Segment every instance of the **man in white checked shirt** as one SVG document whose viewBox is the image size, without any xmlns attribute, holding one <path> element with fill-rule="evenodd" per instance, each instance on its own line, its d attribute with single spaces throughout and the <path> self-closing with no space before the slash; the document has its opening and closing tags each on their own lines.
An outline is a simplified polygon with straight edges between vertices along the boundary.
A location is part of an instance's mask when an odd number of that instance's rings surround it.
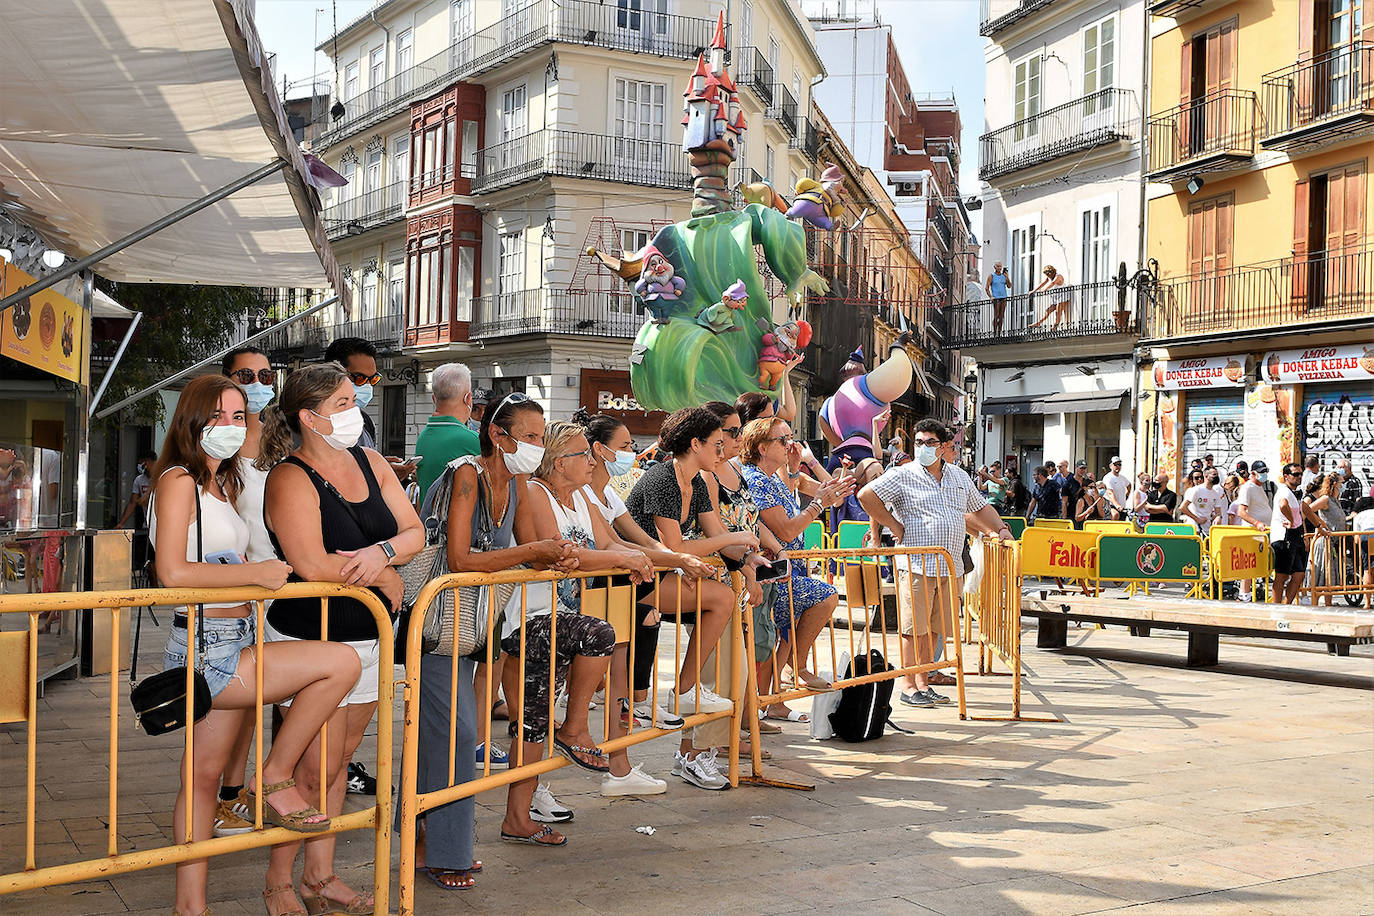
<svg viewBox="0 0 1374 916">
<path fill-rule="evenodd" d="M 899 557 L 896 589 L 900 623 L 901 667 L 932 663 L 937 644 L 943 640 L 954 620 L 953 608 L 962 591 L 964 533 L 971 527 L 1012 540 L 1011 532 L 962 469 L 939 458 L 939 451 L 952 437 L 944 425 L 930 418 L 917 422 L 914 433 L 915 461 L 887 472 L 859 492 L 858 500 L 873 520 L 892 531 L 902 547 L 943 547 L 951 558 L 955 577 L 952 589 L 946 577 L 951 573 L 943 556 L 925 556 L 908 565 Z M 933 690 L 926 673 L 903 674 L 904 689 L 900 697 L 903 704 L 927 708 L 950 700 Z"/>
</svg>

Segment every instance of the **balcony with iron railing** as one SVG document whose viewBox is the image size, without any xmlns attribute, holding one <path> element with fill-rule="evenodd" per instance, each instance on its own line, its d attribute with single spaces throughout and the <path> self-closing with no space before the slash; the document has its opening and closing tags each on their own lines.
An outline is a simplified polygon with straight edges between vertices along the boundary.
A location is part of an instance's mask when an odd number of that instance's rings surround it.
<svg viewBox="0 0 1374 916">
<path fill-rule="evenodd" d="M 275 358 L 280 359 L 288 355 L 321 354 L 327 344 L 326 331 L 319 321 L 318 313 L 295 321 L 273 330 L 256 344 Z"/>
<path fill-rule="evenodd" d="M 987 181 L 1052 161 L 1062 157 L 1134 138 L 1139 115 L 1132 91 L 1119 89 L 1104 89 L 1066 104 L 1049 109 L 980 137 L 980 179 Z"/>
<path fill-rule="evenodd" d="M 1243 164 L 1253 159 L 1255 152 L 1255 126 L 1256 94 L 1250 91 L 1226 89 L 1214 92 L 1151 116 L 1148 123 L 1149 151 L 1149 178 L 1158 181 L 1170 181 L 1200 172 L 1218 170 Z"/>
<path fill-rule="evenodd" d="M 981 0 L 979 34 L 983 37 L 991 37 L 1021 21 L 1052 4 L 1055 0 Z"/>
<path fill-rule="evenodd" d="M 1261 81 L 1268 124 L 1261 145 L 1267 148 L 1286 150 L 1338 140 L 1350 136 L 1374 131 L 1374 43 L 1356 41 L 1351 45 L 1265 75 Z"/>
<path fill-rule="evenodd" d="M 1124 310 L 1119 307 L 1119 292 L 1115 281 L 1055 287 L 1044 291 L 1018 294 L 1003 300 L 980 299 L 949 306 L 945 310 L 949 321 L 948 348 L 963 350 L 1032 343 L 1061 342 L 1073 338 L 1114 337 L 1125 334 L 1134 337 L 1139 327 L 1135 310 L 1128 305 Z"/>
<path fill-rule="evenodd" d="M 799 118 L 797 133 L 789 142 L 789 148 L 800 151 L 809 160 L 815 164 L 819 156 L 820 144 L 820 135 L 813 121 L 807 117 Z"/>
<path fill-rule="evenodd" d="M 798 106 L 795 98 L 787 87 L 781 84 L 775 84 L 772 88 L 773 100 L 765 112 L 767 117 L 778 122 L 784 132 L 794 138 L 797 134 Z"/>
<path fill-rule="evenodd" d="M 334 204 L 324 210 L 322 216 L 330 240 L 353 235 L 403 219 L 407 197 L 407 181 L 401 180 Z"/>
<path fill-rule="evenodd" d="M 478 151 L 472 190 L 475 195 L 545 177 L 583 178 L 688 191 L 693 181 L 680 144 L 560 130 L 544 130 L 502 142 Z"/>
<path fill-rule="evenodd" d="M 617 291 L 577 292 L 565 290 L 539 289 L 479 297 L 473 301 L 473 320 L 469 332 L 471 341 L 543 333 L 632 340 L 648 317 L 629 290 Z"/>
<path fill-rule="evenodd" d="M 735 76 L 737 86 L 749 89 L 765 107 L 771 105 L 773 98 L 774 72 L 772 67 L 759 49 L 754 47 L 742 47 L 736 53 L 737 58 Z"/>
<path fill-rule="evenodd" d="M 328 126 L 315 145 L 323 149 L 400 111 L 403 106 L 437 88 L 473 76 L 507 62 L 533 48 L 552 41 L 688 60 L 709 49 L 716 20 L 643 11 L 592 0 L 534 0 L 509 13 L 501 20 L 453 43 L 442 51 L 350 99 L 343 100 L 344 115 Z"/>
<path fill-rule="evenodd" d="M 1323 325 L 1334 329 L 1351 327 L 1357 319 L 1365 325 L 1364 339 L 1370 339 L 1368 327 L 1374 319 L 1374 247 L 1363 247 L 1282 259 L 1164 280 L 1159 284 L 1150 312 L 1147 333 L 1150 340 L 1169 340 L 1210 335 L 1258 334 L 1269 331 L 1311 330 Z M 1351 331 L 1358 340 L 1360 331 Z"/>
<path fill-rule="evenodd" d="M 943 243 L 944 248 L 947 252 L 952 246 L 952 231 L 949 218 L 943 203 L 935 202 L 927 224 L 933 228 L 936 237 Z"/>
</svg>

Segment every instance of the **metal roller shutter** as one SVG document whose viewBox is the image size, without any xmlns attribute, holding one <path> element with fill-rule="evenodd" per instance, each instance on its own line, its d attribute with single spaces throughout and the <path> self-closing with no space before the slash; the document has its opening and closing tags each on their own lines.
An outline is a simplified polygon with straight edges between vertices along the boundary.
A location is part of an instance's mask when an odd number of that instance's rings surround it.
<svg viewBox="0 0 1374 916">
<path fill-rule="evenodd" d="M 1186 470 L 1194 459 L 1201 459 L 1207 454 L 1213 454 L 1216 467 L 1227 469 L 1234 467 L 1235 462 L 1243 458 L 1244 434 L 1244 389 L 1236 389 L 1218 392 L 1192 391 L 1186 392 L 1184 429 L 1182 436 L 1182 467 Z"/>
</svg>

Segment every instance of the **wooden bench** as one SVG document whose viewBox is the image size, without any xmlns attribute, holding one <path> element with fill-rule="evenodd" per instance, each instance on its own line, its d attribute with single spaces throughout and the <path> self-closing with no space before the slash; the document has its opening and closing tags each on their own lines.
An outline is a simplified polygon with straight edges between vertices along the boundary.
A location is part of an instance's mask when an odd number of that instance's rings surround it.
<svg viewBox="0 0 1374 916">
<path fill-rule="evenodd" d="M 1284 639 L 1325 643 L 1332 654 L 1348 657 L 1351 645 L 1374 644 L 1374 613 L 1332 613 L 1294 605 L 1270 605 L 1144 597 L 1118 598 L 1055 596 L 1043 598 L 1027 595 L 1022 598 L 1022 615 L 1038 619 L 1037 648 L 1066 648 L 1068 621 L 1123 625 L 1135 636 L 1147 637 L 1152 629 L 1185 631 L 1188 635 L 1187 665 L 1193 667 L 1217 665 L 1220 635 Z"/>
</svg>

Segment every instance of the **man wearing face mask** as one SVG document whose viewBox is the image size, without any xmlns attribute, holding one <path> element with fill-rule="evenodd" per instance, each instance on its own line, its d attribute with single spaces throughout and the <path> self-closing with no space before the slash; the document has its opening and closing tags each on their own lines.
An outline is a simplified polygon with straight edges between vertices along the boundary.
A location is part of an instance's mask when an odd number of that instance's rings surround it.
<svg viewBox="0 0 1374 916">
<path fill-rule="evenodd" d="M 932 663 L 936 646 L 953 625 L 955 605 L 962 591 L 964 537 L 968 526 L 1013 541 L 1010 530 L 981 495 L 965 471 L 940 459 L 941 446 L 952 438 L 946 426 L 929 417 L 917 423 L 914 432 L 916 459 L 906 466 L 888 471 L 860 491 L 859 502 L 874 522 L 891 530 L 901 546 L 945 548 L 953 562 L 952 571 L 943 556 L 928 555 L 912 563 L 898 562 L 897 594 L 901 635 L 901 667 Z M 950 701 L 931 688 L 928 671 L 903 675 L 904 689 L 900 697 L 903 704 L 927 708 Z M 956 579 L 951 595 L 945 578 L 952 573 Z"/>
<path fill-rule="evenodd" d="M 1263 460 L 1257 460 L 1249 468 L 1249 475 L 1241 485 L 1236 500 L 1237 514 L 1242 521 L 1256 529 L 1267 530 L 1272 519 L 1272 504 L 1264 485 L 1267 481 L 1267 465 Z"/>
<path fill-rule="evenodd" d="M 1146 499 L 1144 509 L 1148 514 L 1148 521 L 1158 523 L 1169 523 L 1174 521 L 1178 497 L 1177 493 L 1169 489 L 1169 475 L 1162 473 L 1156 476 L 1153 482 L 1153 486 Z"/>
<path fill-rule="evenodd" d="M 147 562 L 148 547 L 147 518 L 146 511 L 149 496 L 152 490 L 152 481 L 148 475 L 158 456 L 153 452 L 143 452 L 138 457 L 137 474 L 133 482 L 129 500 L 115 528 L 123 528 L 132 517 L 134 533 L 132 540 L 132 569 L 137 572 L 143 570 Z"/>
<path fill-rule="evenodd" d="M 1359 475 L 1353 473 L 1351 462 L 1349 458 L 1339 458 L 1336 464 L 1336 471 L 1345 479 L 1339 495 L 1339 504 L 1348 517 L 1355 513 L 1355 506 L 1358 500 L 1366 494 L 1367 486 Z"/>
<path fill-rule="evenodd" d="M 478 435 L 468 425 L 473 412 L 473 394 L 470 369 L 459 363 L 447 363 L 436 368 L 431 376 L 432 398 L 435 406 L 434 412 L 417 438 L 415 449 L 419 459 L 417 478 L 422 504 L 425 495 L 448 463 L 459 457 L 478 454 L 480 450 Z"/>
<path fill-rule="evenodd" d="M 353 387 L 356 406 L 362 411 L 363 431 L 357 445 L 378 450 L 375 423 L 365 410 L 375 395 L 375 387 L 382 380 L 376 364 L 377 351 L 373 344 L 361 338 L 339 338 L 332 342 L 325 352 L 325 362 L 338 362 L 348 375 Z M 394 456 L 384 456 L 399 480 L 403 480 L 416 470 L 416 462 L 405 462 L 402 458 Z"/>
</svg>

